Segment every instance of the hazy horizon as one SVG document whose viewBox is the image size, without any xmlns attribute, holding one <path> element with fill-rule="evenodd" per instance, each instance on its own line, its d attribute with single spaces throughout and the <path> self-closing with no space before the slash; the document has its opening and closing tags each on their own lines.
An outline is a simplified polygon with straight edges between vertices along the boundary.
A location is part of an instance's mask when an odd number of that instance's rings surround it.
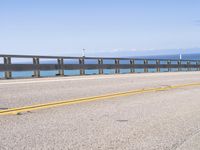
<svg viewBox="0 0 200 150">
<path fill-rule="evenodd" d="M 89 57 L 95 56 L 96 57 L 102 57 L 100 56 L 107 57 L 112 57 L 110 56 L 117 57 L 126 57 L 143 56 L 159 56 L 176 55 L 184 54 L 189 55 L 200 54 L 200 48 L 195 48 L 191 49 L 172 49 L 154 50 L 141 50 L 143 51 L 135 50 L 123 50 L 105 51 L 98 51 L 98 52 L 90 50 L 85 50 L 85 55 Z M 81 56 L 83 55 L 83 51 L 81 49 L 80 51 L 75 53 L 71 52 L 67 53 L 53 54 L 37 53 L 31 52 L 33 53 L 28 52 L 30 53 L 0 53 L 1 54 L 21 55 L 39 55 L 60 56 Z"/>
</svg>

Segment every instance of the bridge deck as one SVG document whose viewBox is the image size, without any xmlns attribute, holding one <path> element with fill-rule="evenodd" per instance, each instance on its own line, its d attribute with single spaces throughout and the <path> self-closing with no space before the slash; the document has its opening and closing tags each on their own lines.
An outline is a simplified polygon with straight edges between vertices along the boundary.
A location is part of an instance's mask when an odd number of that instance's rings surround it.
<svg viewBox="0 0 200 150">
<path fill-rule="evenodd" d="M 200 119 L 199 108 L 200 104 L 199 97 L 200 86 L 191 86 L 177 89 L 132 95 L 84 103 L 28 112 L 17 115 L 0 116 L 0 145 L 0 149 L 4 147 L 16 149 L 23 147 L 26 149 L 30 148 L 38 149 L 42 148 L 73 149 L 174 149 L 178 148 L 183 149 L 188 149 L 188 146 L 198 149 L 199 129 Z M 108 93 L 121 92 L 138 89 L 164 87 L 181 84 L 200 83 L 200 72 L 181 72 L 177 73 L 164 73 L 119 75 L 70 77 L 38 79 L 0 80 L 0 108 L 11 108 L 57 101 L 108 94 Z"/>
</svg>

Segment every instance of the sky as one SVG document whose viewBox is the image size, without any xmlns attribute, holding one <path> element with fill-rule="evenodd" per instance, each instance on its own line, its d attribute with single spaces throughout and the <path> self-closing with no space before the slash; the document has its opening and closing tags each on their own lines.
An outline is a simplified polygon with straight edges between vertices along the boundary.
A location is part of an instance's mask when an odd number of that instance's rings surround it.
<svg viewBox="0 0 200 150">
<path fill-rule="evenodd" d="M 112 55 L 119 52 L 121 56 L 124 53 L 140 52 L 146 54 L 151 51 L 157 55 L 163 50 L 171 50 L 184 49 L 191 49 L 200 48 L 200 13 L 199 8 L 200 4 L 200 0 L 112 0 L 0 0 L 0 54 L 28 54 L 51 55 L 82 55 L 82 48 L 86 49 L 86 54 L 93 55 L 107 54 Z"/>
</svg>

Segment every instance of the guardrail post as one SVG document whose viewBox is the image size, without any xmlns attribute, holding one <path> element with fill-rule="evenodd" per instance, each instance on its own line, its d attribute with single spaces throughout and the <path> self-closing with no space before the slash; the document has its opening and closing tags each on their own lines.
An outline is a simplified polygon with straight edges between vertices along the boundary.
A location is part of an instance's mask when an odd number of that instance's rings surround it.
<svg viewBox="0 0 200 150">
<path fill-rule="evenodd" d="M 171 61 L 169 60 L 168 59 L 167 63 L 169 67 L 168 68 L 168 72 L 171 72 L 171 66 L 170 68 L 171 64 Z"/>
<path fill-rule="evenodd" d="M 115 74 L 116 74 L 120 73 L 120 69 L 118 67 L 119 63 L 119 59 L 115 59 L 115 67 L 116 65 Z"/>
<path fill-rule="evenodd" d="M 198 61 L 196 61 L 196 64 L 195 71 L 198 71 Z"/>
<path fill-rule="evenodd" d="M 157 68 L 157 72 L 160 72 L 160 60 L 156 60 L 156 64 L 158 67 Z"/>
<path fill-rule="evenodd" d="M 12 72 L 10 71 L 6 71 L 4 72 L 4 76 L 7 80 L 8 79 L 12 78 Z M 4 64 L 7 65 L 11 65 L 11 57 L 4 57 Z"/>
<path fill-rule="evenodd" d="M 40 76 L 39 63 L 40 65 L 39 58 L 38 57 L 34 57 L 33 60 L 33 64 L 35 65 L 35 69 L 33 73 L 34 73 L 33 76 L 34 77 L 40 77 Z"/>
<path fill-rule="evenodd" d="M 144 69 L 145 74 L 146 73 L 148 72 L 148 68 L 146 66 Z M 148 60 L 144 60 L 144 65 L 148 65 Z"/>
<path fill-rule="evenodd" d="M 130 72 L 133 73 L 135 72 L 135 68 L 134 67 L 135 61 L 134 60 L 130 60 L 131 68 L 130 67 Z"/>
<path fill-rule="evenodd" d="M 182 63 L 181 62 L 179 59 L 178 64 L 178 71 L 182 71 L 181 70 L 182 67 L 180 67 Z"/>
<path fill-rule="evenodd" d="M 98 64 L 101 66 L 103 63 L 103 59 L 98 59 Z M 101 67 L 99 70 L 99 74 L 103 74 L 103 69 Z"/>
<path fill-rule="evenodd" d="M 84 59 L 79 59 L 79 63 L 80 65 L 84 65 L 85 64 Z M 85 75 L 85 69 L 80 69 L 80 75 Z"/>
<path fill-rule="evenodd" d="M 64 67 L 63 69 L 64 62 L 63 58 L 58 58 L 57 61 L 59 66 L 58 75 L 60 76 L 64 76 Z"/>
<path fill-rule="evenodd" d="M 190 65 L 190 61 L 187 61 L 187 71 L 191 71 Z"/>
<path fill-rule="evenodd" d="M 197 61 L 197 71 L 200 71 L 200 61 Z"/>
</svg>

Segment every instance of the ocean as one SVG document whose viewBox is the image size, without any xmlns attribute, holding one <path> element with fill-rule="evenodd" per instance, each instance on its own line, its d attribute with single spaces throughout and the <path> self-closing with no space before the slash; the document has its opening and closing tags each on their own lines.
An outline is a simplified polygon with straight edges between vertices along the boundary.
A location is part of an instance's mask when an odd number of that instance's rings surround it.
<svg viewBox="0 0 200 150">
<path fill-rule="evenodd" d="M 153 55 L 155 56 L 141 56 L 136 58 L 158 59 L 176 59 L 178 60 L 180 56 L 178 55 L 167 55 L 157 56 Z M 23 72 L 12 72 L 13 79 L 14 78 L 28 78 L 32 76 L 33 72 L 31 71 L 27 71 Z M 200 54 L 183 54 L 182 57 L 183 60 L 200 60 Z M 52 77 L 54 76 L 59 72 L 56 70 L 52 71 L 41 71 L 40 73 L 41 77 Z M 78 70 L 65 70 L 64 73 L 67 76 L 75 76 L 80 75 L 80 71 Z M 85 70 L 85 74 L 88 75 L 93 75 L 98 74 L 98 70 Z M 114 74 L 116 70 L 112 69 L 104 69 L 104 74 Z M 125 74 L 130 73 L 130 69 L 120 69 L 120 73 L 123 74 Z M 96 61 L 94 62 L 94 60 L 88 60 L 84 63 L 88 64 L 92 64 L 98 63 Z M 110 60 L 105 60 L 104 63 L 107 64 L 114 64 L 114 61 Z M 135 69 L 135 73 L 143 73 L 144 71 L 144 69 Z M 41 63 L 56 63 L 55 59 L 54 61 L 41 61 Z M 129 64 L 129 62 L 128 60 L 124 60 L 119 63 L 123 64 Z M 68 60 L 64 62 L 67 63 L 72 63 L 74 64 L 79 62 L 72 61 Z M 156 72 L 156 69 L 151 68 L 147 70 L 149 71 L 147 72 Z M 134 63 L 139 64 L 143 64 L 143 61 L 138 60 Z M 169 70 L 167 69 L 161 68 L 160 72 L 166 72 Z M 0 78 L 4 78 L 4 72 L 0 72 Z M 171 71 L 174 72 L 179 71 L 175 68 L 172 68 Z M 192 71 L 195 71 L 194 67 L 193 69 L 192 67 Z M 182 71 L 188 71 L 183 69 L 182 69 Z M 29 63 L 31 63 L 30 61 Z M 151 63 L 150 61 L 149 63 Z M 163 63 L 165 63 L 164 61 Z"/>
</svg>

